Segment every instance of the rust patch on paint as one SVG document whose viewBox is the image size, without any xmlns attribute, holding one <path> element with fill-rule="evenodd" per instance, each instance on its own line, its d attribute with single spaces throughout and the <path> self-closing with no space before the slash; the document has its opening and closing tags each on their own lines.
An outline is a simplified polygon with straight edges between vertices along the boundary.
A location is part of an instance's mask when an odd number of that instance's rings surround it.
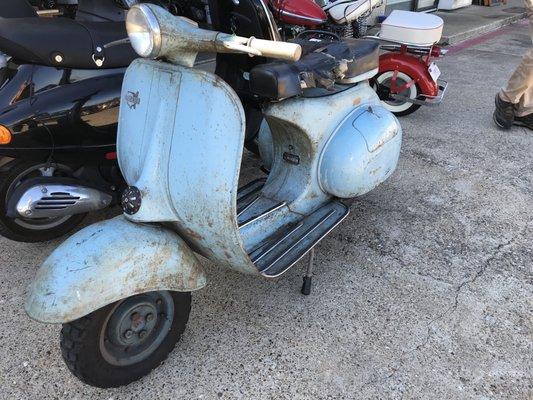
<svg viewBox="0 0 533 400">
<path fill-rule="evenodd" d="M 196 232 L 188 228 L 185 231 L 188 236 L 197 240 L 203 240 L 204 238 L 203 236 Z"/>
</svg>

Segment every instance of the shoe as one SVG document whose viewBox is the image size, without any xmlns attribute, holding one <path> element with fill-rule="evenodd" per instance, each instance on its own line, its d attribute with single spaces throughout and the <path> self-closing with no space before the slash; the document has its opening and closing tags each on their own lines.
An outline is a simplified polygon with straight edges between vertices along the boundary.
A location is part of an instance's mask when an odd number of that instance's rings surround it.
<svg viewBox="0 0 533 400">
<path fill-rule="evenodd" d="M 494 121 L 497 126 L 503 129 L 510 129 L 513 124 L 514 120 L 514 105 L 501 99 L 499 95 L 500 94 L 496 94 L 495 101 L 495 110 L 493 116 Z"/>
<path fill-rule="evenodd" d="M 533 113 L 520 117 L 516 116 L 514 119 L 514 125 L 525 127 L 531 129 L 529 130 L 533 130 Z"/>
</svg>

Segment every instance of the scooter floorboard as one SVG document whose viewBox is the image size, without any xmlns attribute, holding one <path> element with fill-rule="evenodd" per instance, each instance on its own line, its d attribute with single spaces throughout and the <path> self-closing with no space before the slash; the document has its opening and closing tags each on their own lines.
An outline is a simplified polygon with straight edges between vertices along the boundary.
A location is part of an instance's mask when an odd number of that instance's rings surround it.
<svg viewBox="0 0 533 400">
<path fill-rule="evenodd" d="M 238 189 L 237 198 L 237 215 L 240 216 L 260 194 L 261 190 L 264 186 L 266 182 L 267 178 L 261 178 L 253 181 L 249 183 Z"/>
<path fill-rule="evenodd" d="M 276 277 L 282 274 L 286 271 L 307 253 L 348 215 L 349 211 L 348 207 L 337 201 L 331 201 L 299 221 L 291 224 L 279 230 L 268 238 L 262 245 L 251 252 L 249 256 L 263 276 L 271 278 Z"/>
</svg>

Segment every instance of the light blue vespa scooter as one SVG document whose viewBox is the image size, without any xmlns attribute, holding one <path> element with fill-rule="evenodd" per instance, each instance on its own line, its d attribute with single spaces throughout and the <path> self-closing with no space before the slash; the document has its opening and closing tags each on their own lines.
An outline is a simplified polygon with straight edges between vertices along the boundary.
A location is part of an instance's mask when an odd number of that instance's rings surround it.
<svg viewBox="0 0 533 400">
<path fill-rule="evenodd" d="M 377 45 L 360 42 L 309 47 L 299 62 L 302 49 L 298 44 L 244 38 L 197 28 L 190 20 L 172 16 L 157 6 L 142 4 L 133 7 L 128 13 L 127 27 L 133 47 L 145 59 L 138 59 L 128 68 L 123 84 L 118 137 L 119 163 L 129 186 L 122 199 L 124 215 L 82 229 L 59 246 L 42 265 L 30 289 L 25 308 L 32 319 L 47 323 L 62 323 L 61 350 L 68 367 L 82 382 L 101 387 L 122 386 L 147 374 L 168 356 L 185 328 L 189 316 L 191 292 L 205 287 L 206 277 L 196 252 L 218 265 L 266 278 L 275 278 L 287 271 L 347 216 L 349 210 L 341 200 L 364 194 L 389 177 L 396 167 L 401 145 L 401 129 L 395 117 L 383 108 L 366 80 L 377 72 Z M 198 51 L 238 53 L 284 60 L 256 66 L 248 75 L 251 91 L 264 100 L 265 121 L 258 144 L 270 169 L 269 179 L 252 182 L 239 190 L 238 183 L 245 131 L 244 109 L 234 90 L 214 74 L 192 68 Z M 302 291 L 309 293 L 311 270 L 309 266 Z"/>
</svg>

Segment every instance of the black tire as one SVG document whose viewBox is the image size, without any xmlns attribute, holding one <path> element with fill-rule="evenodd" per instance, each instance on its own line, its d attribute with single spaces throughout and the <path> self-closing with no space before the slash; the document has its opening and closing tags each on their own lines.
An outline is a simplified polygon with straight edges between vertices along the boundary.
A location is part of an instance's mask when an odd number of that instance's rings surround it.
<svg viewBox="0 0 533 400">
<path fill-rule="evenodd" d="M 75 321 L 63 325 L 60 344 L 63 358 L 70 371 L 78 378 L 85 383 L 96 387 L 107 388 L 123 386 L 135 381 L 148 374 L 162 362 L 174 348 L 185 329 L 189 316 L 191 305 L 191 292 L 151 292 L 131 297 L 107 306 Z M 162 294 L 170 295 L 173 301 L 173 318 L 169 330 L 157 331 L 157 335 L 163 335 L 167 332 L 160 344 L 141 361 L 126 365 L 112 365 L 105 356 L 103 352 L 102 339 L 109 343 L 109 339 L 101 337 L 108 334 L 109 324 L 114 314 L 122 304 L 128 301 L 134 301 L 141 296 L 158 296 Z M 168 322 L 168 318 L 158 315 L 156 319 L 165 318 Z M 154 334 L 154 330 L 148 334 L 147 338 Z"/>
<path fill-rule="evenodd" d="M 421 105 L 412 104 L 407 110 L 400 112 L 394 112 L 392 113 L 398 117 L 405 116 L 406 116 L 413 113 L 418 110 L 421 106 Z"/>
<path fill-rule="evenodd" d="M 0 174 L 0 235 L 12 240 L 22 242 L 41 242 L 54 239 L 64 235 L 73 229 L 82 221 L 86 214 L 73 215 L 65 219 L 60 223 L 49 228 L 44 225 L 40 224 L 36 221 L 20 219 L 15 219 L 7 217 L 7 208 L 8 198 L 14 187 L 19 183 L 21 175 L 26 171 L 38 166 L 40 163 L 15 160 L 5 166 Z"/>
</svg>

